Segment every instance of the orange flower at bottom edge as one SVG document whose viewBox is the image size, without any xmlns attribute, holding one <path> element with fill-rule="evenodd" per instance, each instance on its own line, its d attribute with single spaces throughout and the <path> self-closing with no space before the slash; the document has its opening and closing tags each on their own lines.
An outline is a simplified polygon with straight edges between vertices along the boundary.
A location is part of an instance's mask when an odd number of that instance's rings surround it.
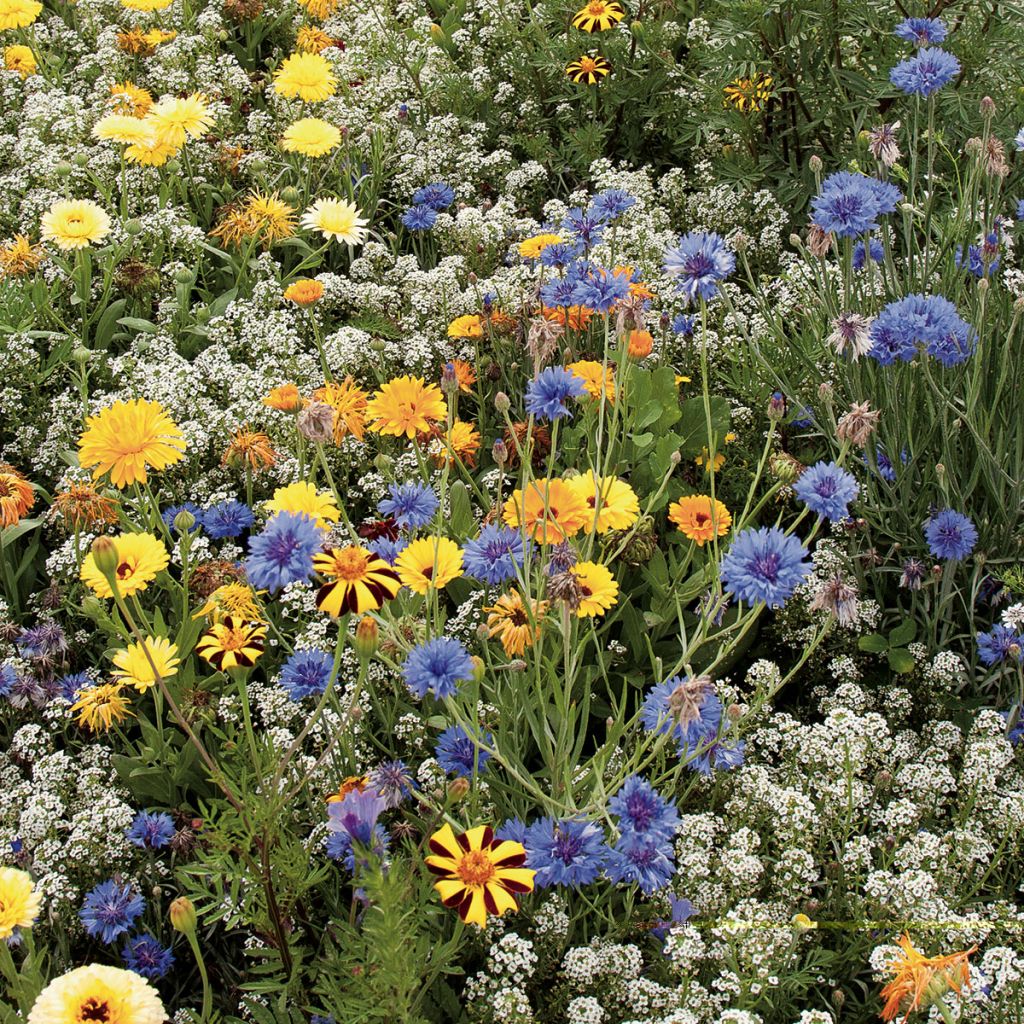
<svg viewBox="0 0 1024 1024">
<path fill-rule="evenodd" d="M 891 962 L 888 968 L 894 972 L 893 980 L 883 989 L 881 995 L 886 1001 L 881 1014 L 883 1020 L 892 1021 L 902 1010 L 905 1014 L 903 1021 L 907 1021 L 914 1010 L 926 1008 L 950 990 L 958 994 L 970 984 L 968 957 L 977 950 L 977 946 L 945 956 L 926 957 L 914 947 L 909 935 L 904 934 L 898 941 L 904 955 Z"/>
</svg>

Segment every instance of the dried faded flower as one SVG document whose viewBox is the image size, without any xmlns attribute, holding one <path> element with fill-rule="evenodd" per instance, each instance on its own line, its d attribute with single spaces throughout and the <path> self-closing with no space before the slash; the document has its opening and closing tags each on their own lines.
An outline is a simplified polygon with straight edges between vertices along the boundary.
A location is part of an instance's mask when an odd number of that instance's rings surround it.
<svg viewBox="0 0 1024 1024">
<path fill-rule="evenodd" d="M 863 447 L 877 426 L 881 415 L 880 411 L 869 409 L 869 402 L 853 403 L 849 411 L 840 418 L 837 425 L 837 436 L 839 440 L 848 442 L 856 446 Z"/>
</svg>

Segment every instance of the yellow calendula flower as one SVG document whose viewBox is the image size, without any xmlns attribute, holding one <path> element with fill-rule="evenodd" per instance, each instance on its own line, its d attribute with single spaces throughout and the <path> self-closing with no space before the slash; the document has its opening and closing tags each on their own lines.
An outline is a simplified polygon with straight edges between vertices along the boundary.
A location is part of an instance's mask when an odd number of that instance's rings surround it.
<svg viewBox="0 0 1024 1024">
<path fill-rule="evenodd" d="M 184 98 L 170 97 L 163 97 L 148 113 L 147 120 L 154 128 L 158 141 L 166 145 L 181 147 L 188 138 L 196 138 L 207 132 L 215 121 L 204 93 L 194 93 Z"/>
<path fill-rule="evenodd" d="M 143 166 L 162 167 L 170 159 L 176 156 L 180 151 L 179 147 L 161 141 L 153 131 L 149 137 L 127 147 L 124 153 L 125 159 L 130 163 L 137 164 Z"/>
<path fill-rule="evenodd" d="M 723 503 L 706 495 L 682 496 L 668 508 L 668 517 L 686 537 L 700 546 L 715 537 L 723 537 L 728 531 L 732 522 L 730 512 Z"/>
<path fill-rule="evenodd" d="M 285 130 L 280 147 L 287 152 L 293 152 L 308 157 L 317 157 L 324 156 L 340 144 L 342 135 L 339 128 L 319 118 L 307 117 L 294 122 Z"/>
<path fill-rule="evenodd" d="M 264 246 L 268 248 L 277 242 L 294 234 L 296 209 L 284 201 L 277 192 L 265 193 L 255 189 L 249 196 L 244 207 L 245 213 L 254 220 L 255 230 Z"/>
<path fill-rule="evenodd" d="M 255 473 L 272 466 L 278 459 L 269 436 L 261 431 L 254 431 L 243 425 L 233 435 L 222 456 L 222 464 L 237 469 L 243 469 L 247 467 Z"/>
<path fill-rule="evenodd" d="M 359 440 L 363 440 L 365 431 L 365 416 L 368 405 L 368 394 L 357 385 L 350 374 L 343 381 L 328 383 L 314 392 L 313 398 L 330 406 L 334 410 L 333 432 L 335 443 L 339 444 L 350 434 Z"/>
<path fill-rule="evenodd" d="M 337 78 L 327 60 L 319 53 L 301 52 L 288 56 L 275 71 L 273 77 L 275 91 L 280 95 L 289 99 L 297 98 L 307 102 L 321 102 L 334 95 L 337 85 Z"/>
<path fill-rule="evenodd" d="M 458 317 L 450 323 L 447 333 L 449 337 L 473 339 L 482 337 L 484 332 L 482 319 L 476 314 L 469 314 Z"/>
<path fill-rule="evenodd" d="M 312 18 L 323 21 L 331 17 L 340 5 L 340 0 L 299 0 L 300 5 L 305 8 L 308 13 Z"/>
<path fill-rule="evenodd" d="M 565 240 L 558 234 L 544 233 L 529 237 L 521 242 L 518 247 L 519 254 L 525 259 L 537 259 L 549 245 L 561 243 Z"/>
<path fill-rule="evenodd" d="M 156 684 L 157 678 L 166 679 L 175 675 L 180 662 L 176 645 L 166 638 L 147 636 L 143 642 L 131 644 L 126 649 L 116 652 L 113 659 L 116 668 L 113 674 L 120 681 L 131 685 L 142 694 Z"/>
<path fill-rule="evenodd" d="M 92 964 L 76 969 L 50 982 L 38 997 L 27 1018 L 27 1024 L 82 1024 L 89 1021 L 111 1024 L 163 1024 L 166 1013 L 157 990 L 139 975 L 131 971 L 105 965 Z"/>
<path fill-rule="evenodd" d="M 94 732 L 106 732 L 129 717 L 134 717 L 129 700 L 124 695 L 124 683 L 108 683 L 87 688 L 77 693 L 75 702 L 70 709 L 72 714 L 77 715 L 78 725 L 89 729 Z"/>
<path fill-rule="evenodd" d="M 32 879 L 28 873 L 13 867 L 3 866 L 0 870 L 0 941 L 8 941 L 16 928 L 23 929 L 31 928 L 39 915 L 41 909 L 42 895 L 34 887 Z"/>
<path fill-rule="evenodd" d="M 209 616 L 216 622 L 230 615 L 245 621 L 259 621 L 262 615 L 262 609 L 257 596 L 251 587 L 243 583 L 228 583 L 222 585 L 212 592 L 203 607 L 193 615 L 193 619 Z"/>
<path fill-rule="evenodd" d="M 472 423 L 456 420 L 452 425 L 451 429 L 446 431 L 433 442 L 431 453 L 432 459 L 436 465 L 443 466 L 446 462 L 452 466 L 457 459 L 470 468 L 475 467 L 477 454 L 481 446 L 481 435 Z"/>
<path fill-rule="evenodd" d="M 7 527 L 17 524 L 33 506 L 35 502 L 35 493 L 30 483 L 16 468 L 6 463 L 0 463 L 0 527 Z"/>
<path fill-rule="evenodd" d="M 580 590 L 581 598 L 577 613 L 580 618 L 602 615 L 617 603 L 619 586 L 606 566 L 588 561 L 583 561 L 575 564 L 570 570 L 576 577 Z"/>
<path fill-rule="evenodd" d="M 301 225 L 304 229 L 317 231 L 326 239 L 333 240 L 350 245 L 359 245 L 366 239 L 368 221 L 360 216 L 361 212 L 355 205 L 340 199 L 324 198 L 315 201 L 304 213 L 301 220 Z"/>
<path fill-rule="evenodd" d="M 366 417 L 370 424 L 370 429 L 383 434 L 413 438 L 419 433 L 428 431 L 432 423 L 447 420 L 447 405 L 439 387 L 433 384 L 426 384 L 423 377 L 402 376 L 387 382 L 372 397 L 366 405 Z"/>
<path fill-rule="evenodd" d="M 145 117 L 153 105 L 153 97 L 149 91 L 134 84 L 129 80 L 122 82 L 115 82 L 110 87 L 110 102 L 114 113 L 129 114 L 140 119 Z"/>
<path fill-rule="evenodd" d="M 93 467 L 93 480 L 109 473 L 112 484 L 122 489 L 136 482 L 145 483 L 147 479 L 147 468 L 161 470 L 182 459 L 186 443 L 182 433 L 159 403 L 140 399 L 126 402 L 118 402 L 87 418 L 85 431 L 79 440 L 79 462 L 82 467 Z"/>
<path fill-rule="evenodd" d="M 271 500 L 267 502 L 267 509 L 273 513 L 285 512 L 305 515 L 314 520 L 317 526 L 324 528 L 340 519 L 340 512 L 336 505 L 333 495 L 329 492 L 318 492 L 313 484 L 303 481 L 298 482 L 276 489 Z"/>
<path fill-rule="evenodd" d="M 148 120 L 138 118 L 129 114 L 111 113 L 100 119 L 92 130 L 93 137 L 102 141 L 111 141 L 128 145 L 144 145 L 156 142 L 154 127 Z"/>
<path fill-rule="evenodd" d="M 41 218 L 41 236 L 44 241 L 51 242 L 61 249 L 67 251 L 81 249 L 102 241 L 111 232 L 110 218 L 102 208 L 90 200 L 58 200 Z"/>
<path fill-rule="evenodd" d="M 601 478 L 599 489 L 596 474 L 590 473 L 566 481 L 591 511 L 584 529 L 588 534 L 595 531 L 600 534 L 613 530 L 625 530 L 633 525 L 639 517 L 639 499 L 628 483 L 612 476 Z M 600 507 L 598 510 L 598 494 L 600 490 Z"/>
<path fill-rule="evenodd" d="M 510 527 L 523 529 L 527 535 L 538 543 L 556 544 L 574 536 L 587 525 L 593 514 L 579 493 L 568 482 L 558 479 L 539 478 L 533 481 L 524 490 L 516 489 L 504 505 L 502 516 L 504 523 Z"/>
<path fill-rule="evenodd" d="M 36 20 L 43 9 L 43 5 L 35 0 L 0 0 L 0 30 L 5 30 L 26 28 Z"/>
<path fill-rule="evenodd" d="M 122 7 L 141 12 L 154 12 L 163 10 L 170 6 L 173 0 L 121 0 Z"/>
<path fill-rule="evenodd" d="M 567 365 L 567 369 L 582 380 L 587 394 L 594 398 L 600 398 L 603 390 L 608 402 L 614 402 L 616 393 L 614 374 L 612 366 L 604 367 L 601 362 L 590 360 L 581 360 Z"/>
<path fill-rule="evenodd" d="M 37 63 L 30 47 L 24 45 L 16 44 L 4 48 L 4 65 L 6 70 L 19 73 L 22 79 L 26 79 L 37 71 Z"/>
<path fill-rule="evenodd" d="M 334 39 L 321 29 L 315 26 L 306 25 L 299 29 L 296 38 L 296 46 L 299 51 L 310 53 L 320 53 L 324 50 L 334 45 Z"/>
<path fill-rule="evenodd" d="M 511 657 L 520 655 L 540 637 L 541 621 L 549 606 L 547 601 L 534 602 L 524 598 L 518 591 L 514 590 L 497 598 L 494 605 L 482 609 L 487 615 L 486 624 L 491 638 L 498 637 L 507 656 Z"/>
<path fill-rule="evenodd" d="M 119 595 L 125 597 L 144 590 L 169 563 L 169 555 L 162 541 L 153 535 L 142 533 L 125 533 L 111 538 L 117 553 L 116 577 Z M 106 577 L 96 565 L 94 554 L 90 551 L 83 560 L 80 577 L 98 597 L 113 598 L 113 592 Z"/>
<path fill-rule="evenodd" d="M 287 287 L 282 294 L 283 298 L 300 306 L 307 306 L 315 304 L 324 295 L 324 287 L 321 282 L 310 279 L 299 279 Z"/>
<path fill-rule="evenodd" d="M 15 277 L 25 276 L 38 268 L 45 258 L 45 252 L 41 245 L 34 244 L 24 235 L 16 234 L 11 241 L 0 247 L 0 276 Z"/>
<path fill-rule="evenodd" d="M 939 998 L 951 991 L 959 995 L 963 989 L 970 987 L 969 956 L 976 951 L 977 947 L 941 956 L 927 957 L 914 947 L 909 935 L 905 934 L 897 941 L 903 953 L 887 967 L 893 974 L 893 979 L 883 988 L 881 995 L 885 1002 L 881 1014 L 883 1021 L 891 1021 L 901 1014 L 905 1023 L 915 1010 L 928 1008 Z"/>
<path fill-rule="evenodd" d="M 443 588 L 447 583 L 463 574 L 463 553 L 456 543 L 448 538 L 425 537 L 413 541 L 402 550 L 395 562 L 395 568 L 402 583 L 417 594 L 425 595 L 429 590 Z"/>
</svg>

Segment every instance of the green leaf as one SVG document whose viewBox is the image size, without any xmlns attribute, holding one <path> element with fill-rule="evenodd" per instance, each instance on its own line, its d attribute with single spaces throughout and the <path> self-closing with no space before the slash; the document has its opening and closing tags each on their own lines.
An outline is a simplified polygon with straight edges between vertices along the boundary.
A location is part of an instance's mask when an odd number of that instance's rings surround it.
<svg viewBox="0 0 1024 1024">
<path fill-rule="evenodd" d="M 889 646 L 894 648 L 905 646 L 914 640 L 916 633 L 916 622 L 912 619 L 907 619 L 889 633 Z"/>
<path fill-rule="evenodd" d="M 472 505 L 468 488 L 462 481 L 455 481 L 449 488 L 449 520 L 452 532 L 457 536 L 462 537 L 467 536 L 474 524 Z"/>
<path fill-rule="evenodd" d="M 886 652 L 889 647 L 887 640 L 880 634 L 874 633 L 859 638 L 858 643 L 858 648 L 862 651 L 879 654 Z"/>
<path fill-rule="evenodd" d="M 93 333 L 92 343 L 95 349 L 108 350 L 114 337 L 119 320 L 126 306 L 126 300 L 119 299 L 109 305 L 100 318 Z"/>
<path fill-rule="evenodd" d="M 159 328 L 150 321 L 142 318 L 134 317 L 119 317 L 116 322 L 121 325 L 138 332 L 149 334 L 156 334 Z"/>
<path fill-rule="evenodd" d="M 915 659 L 906 648 L 897 648 L 889 650 L 888 655 L 888 661 L 890 666 L 894 672 L 902 674 L 907 674 L 913 671 L 916 665 Z"/>
</svg>

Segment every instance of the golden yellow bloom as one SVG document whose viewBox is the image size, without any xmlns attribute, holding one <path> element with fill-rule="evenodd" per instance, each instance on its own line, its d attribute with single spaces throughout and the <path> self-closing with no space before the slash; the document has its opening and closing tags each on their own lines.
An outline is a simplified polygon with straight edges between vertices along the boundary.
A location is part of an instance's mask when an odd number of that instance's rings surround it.
<svg viewBox="0 0 1024 1024">
<path fill-rule="evenodd" d="M 177 146 L 160 140 L 156 133 L 152 129 L 148 137 L 126 147 L 124 154 L 125 158 L 129 163 L 145 166 L 160 167 L 165 165 L 169 159 L 176 156 L 180 150 Z"/>
<path fill-rule="evenodd" d="M 724 536 L 729 530 L 731 523 L 731 514 L 723 503 L 706 495 L 682 496 L 668 508 L 668 517 L 686 537 L 702 547 L 704 543 L 716 537 Z"/>
<path fill-rule="evenodd" d="M 217 623 L 229 615 L 247 621 L 259 621 L 262 615 L 262 610 L 256 594 L 250 586 L 244 583 L 226 583 L 216 588 L 209 596 L 203 607 L 193 615 L 193 619 L 209 616 Z"/>
<path fill-rule="evenodd" d="M 560 243 L 565 240 L 559 235 L 550 233 L 542 233 L 523 240 L 518 247 L 519 254 L 525 259 L 535 259 L 539 258 L 544 249 L 550 245 Z"/>
<path fill-rule="evenodd" d="M 359 440 L 363 440 L 365 429 L 365 416 L 368 405 L 368 394 L 357 385 L 350 374 L 340 383 L 328 383 L 314 392 L 313 398 L 330 406 L 334 411 L 333 431 L 335 443 L 340 444 L 346 435 L 351 434 Z"/>
<path fill-rule="evenodd" d="M 225 246 L 239 246 L 244 241 L 254 238 L 258 235 L 260 227 L 258 220 L 246 207 L 235 204 L 230 204 L 221 210 L 221 217 L 216 226 L 209 231 L 209 236 L 220 239 Z"/>
<path fill-rule="evenodd" d="M 0 0 L 0 30 L 5 30 L 25 28 L 32 24 L 37 18 L 43 9 L 43 5 L 35 0 Z"/>
<path fill-rule="evenodd" d="M 341 143 L 341 130 L 331 124 L 318 118 L 307 117 L 293 123 L 286 129 L 282 138 L 281 147 L 287 152 L 294 152 L 307 157 L 319 157 L 325 155 Z"/>
<path fill-rule="evenodd" d="M 305 481 L 299 481 L 275 490 L 272 499 L 267 502 L 266 508 L 273 513 L 285 512 L 305 515 L 314 520 L 319 528 L 327 528 L 330 523 L 337 522 L 340 518 L 340 512 L 335 503 L 333 495 L 329 492 L 318 492 L 313 484 Z"/>
<path fill-rule="evenodd" d="M 111 539 L 115 545 L 118 561 L 115 574 L 117 581 L 119 594 L 124 597 L 143 591 L 169 563 L 169 555 L 162 541 L 153 535 L 140 533 L 123 533 Z M 96 565 L 94 556 L 91 550 L 84 558 L 79 577 L 101 598 L 113 597 L 113 592 L 106 578 Z"/>
<path fill-rule="evenodd" d="M 470 469 L 476 465 L 476 456 L 481 446 L 481 436 L 472 423 L 456 420 L 450 429 L 436 439 L 436 447 L 432 452 L 432 459 L 436 465 L 441 466 L 447 461 L 452 466 L 457 458 Z"/>
<path fill-rule="evenodd" d="M 619 0 L 591 0 L 573 16 L 572 23 L 576 28 L 589 33 L 604 31 L 619 23 L 625 17 L 625 11 Z"/>
<path fill-rule="evenodd" d="M 324 295 L 324 288 L 322 283 L 316 280 L 308 279 L 298 279 L 286 288 L 283 293 L 283 298 L 301 306 L 307 306 L 316 303 Z"/>
<path fill-rule="evenodd" d="M 642 359 L 650 355 L 653 349 L 653 337 L 650 332 L 643 330 L 632 330 L 629 335 L 628 344 L 628 353 L 630 357 L 637 359 Z"/>
<path fill-rule="evenodd" d="M 35 496 L 32 486 L 24 476 L 12 466 L 6 463 L 0 463 L 0 528 L 15 525 L 35 504 Z"/>
<path fill-rule="evenodd" d="M 915 1009 L 926 1009 L 950 990 L 959 995 L 963 989 L 970 987 L 969 957 L 978 947 L 944 956 L 927 957 L 915 948 L 909 936 L 905 934 L 897 941 L 904 954 L 888 965 L 895 977 L 882 991 L 881 995 L 886 1001 L 881 1014 L 882 1020 L 891 1021 L 901 1012 L 905 1013 L 903 1021 L 907 1021 Z"/>
<path fill-rule="evenodd" d="M 465 360 L 455 359 L 445 363 L 442 367 L 442 372 L 449 368 L 451 373 L 453 373 L 460 392 L 471 394 L 477 379 L 473 366 Z"/>
<path fill-rule="evenodd" d="M 335 44 L 333 38 L 321 29 L 315 26 L 306 25 L 299 29 L 296 38 L 296 46 L 299 51 L 310 53 L 319 53 Z"/>
<path fill-rule="evenodd" d="M 263 193 L 255 189 L 247 198 L 244 208 L 245 213 L 255 222 L 255 232 L 259 235 L 261 243 L 268 248 L 280 240 L 292 236 L 295 229 L 295 216 L 296 210 L 282 199 L 277 192 Z"/>
<path fill-rule="evenodd" d="M 263 400 L 265 405 L 283 412 L 295 413 L 303 409 L 304 403 L 296 384 L 290 383 L 273 388 Z"/>
<path fill-rule="evenodd" d="M 773 78 L 767 74 L 758 72 L 753 78 L 737 78 L 723 89 L 726 105 L 730 104 L 742 113 L 762 110 L 772 95 Z"/>
<path fill-rule="evenodd" d="M 334 95 L 337 85 L 337 78 L 328 62 L 321 54 L 304 52 L 289 55 L 275 71 L 273 76 L 275 92 L 288 99 L 299 98 L 307 102 L 321 102 Z"/>
<path fill-rule="evenodd" d="M 482 608 L 488 614 L 487 623 L 490 638 L 499 637 L 506 655 L 511 657 L 520 655 L 540 637 L 541 621 L 549 606 L 549 602 L 543 601 L 534 602 L 525 600 L 519 592 L 514 590 L 498 597 L 493 606 Z"/>
<path fill-rule="evenodd" d="M 344 778 L 336 792 L 332 793 L 326 797 L 327 804 L 342 802 L 352 792 L 363 792 L 369 785 L 371 780 L 369 775 L 364 775 L 360 776 L 349 776 Z"/>
<path fill-rule="evenodd" d="M 431 589 L 439 589 L 463 574 L 463 553 L 456 543 L 448 538 L 424 537 L 413 541 L 401 551 L 395 562 L 395 568 L 403 584 L 418 594 L 424 595 Z"/>
<path fill-rule="evenodd" d="M 147 119 L 140 119 L 131 115 L 115 113 L 110 113 L 101 118 L 92 129 L 93 136 L 102 141 L 111 141 L 129 145 L 146 145 L 156 141 L 153 125 Z"/>
<path fill-rule="evenodd" d="M 126 648 L 115 653 L 113 660 L 116 669 L 112 675 L 120 681 L 134 686 L 140 693 L 144 693 L 156 684 L 157 678 L 167 679 L 177 674 L 177 667 L 180 663 L 177 646 L 167 638 L 147 636 L 144 643 L 133 643 Z"/>
<path fill-rule="evenodd" d="M 606 566 L 589 561 L 575 563 L 570 571 L 576 576 L 581 592 L 581 601 L 576 613 L 580 617 L 591 617 L 601 615 L 616 604 L 619 586 Z"/>
<path fill-rule="evenodd" d="M 58 200 L 41 218 L 41 235 L 43 240 L 52 242 L 61 249 L 67 251 L 85 248 L 90 244 L 100 242 L 110 233 L 111 225 L 109 217 L 103 209 L 90 200 Z"/>
<path fill-rule="evenodd" d="M 386 383 L 373 396 L 366 406 L 366 418 L 371 421 L 370 429 L 383 434 L 413 438 L 418 434 L 429 430 L 431 422 L 441 422 L 447 419 L 447 405 L 439 387 L 433 384 L 426 384 L 423 377 L 401 376 Z"/>
<path fill-rule="evenodd" d="M 10 242 L 0 247 L 0 276 L 9 277 L 16 277 L 25 276 L 37 269 L 45 258 L 45 252 L 41 245 L 33 245 L 25 235 L 16 234 Z"/>
<path fill-rule="evenodd" d="M 613 370 L 612 366 L 603 367 L 601 362 L 589 360 L 579 360 L 565 367 L 583 381 L 586 392 L 593 398 L 600 398 L 603 390 L 608 402 L 614 403 L 616 390 Z"/>
<path fill-rule="evenodd" d="M 323 21 L 331 17 L 340 5 L 340 0 L 299 0 L 300 5 L 303 6 L 312 18 Z"/>
<path fill-rule="evenodd" d="M 75 702 L 70 709 L 72 714 L 77 714 L 78 725 L 89 729 L 94 732 L 110 730 L 114 723 L 120 723 L 129 717 L 134 717 L 129 700 L 123 695 L 124 683 L 104 683 L 77 692 Z M 30 1021 L 35 1016 L 30 1015 Z"/>
<path fill-rule="evenodd" d="M 143 977 L 131 971 L 109 966 L 91 964 L 76 969 L 51 981 L 39 996 L 28 1016 L 27 1024 L 82 1024 L 90 1021 L 111 1024 L 161 1024 L 167 1017 L 158 993 Z"/>
<path fill-rule="evenodd" d="M 52 513 L 62 518 L 72 529 L 81 530 L 101 531 L 103 527 L 116 524 L 118 518 L 117 513 L 118 503 L 112 499 L 99 494 L 91 483 L 72 483 L 55 496 L 51 507 Z"/>
<path fill-rule="evenodd" d="M 316 600 L 318 609 L 335 618 L 347 613 L 361 614 L 380 609 L 384 603 L 395 598 L 401 585 L 398 575 L 387 562 L 367 549 L 353 545 L 342 548 L 334 548 L 313 557 L 313 569 L 327 581 L 318 592 Z"/>
<path fill-rule="evenodd" d="M 129 114 L 137 118 L 144 118 L 153 105 L 153 98 L 149 91 L 134 84 L 129 79 L 121 83 L 114 82 L 110 88 L 111 103 L 113 112 L 121 114 Z"/>
<path fill-rule="evenodd" d="M 629 484 L 615 477 L 602 477 L 600 489 L 601 501 L 600 510 L 596 512 L 598 488 L 596 475 L 592 472 L 571 479 L 566 482 L 578 495 L 590 511 L 584 529 L 589 533 L 594 532 L 596 515 L 596 532 L 602 534 L 612 530 L 625 530 L 632 526 L 639 517 L 639 499 Z"/>
<path fill-rule="evenodd" d="M 163 10 L 170 6 L 173 0 L 121 0 L 122 7 L 141 12 L 154 12 Z"/>
<path fill-rule="evenodd" d="M 196 649 L 198 655 L 222 672 L 237 667 L 251 668 L 263 652 L 267 627 L 260 623 L 250 623 L 229 614 L 223 621 L 213 623 L 200 640 Z"/>
<path fill-rule="evenodd" d="M 177 32 L 172 30 L 164 30 L 157 28 L 153 28 L 143 33 L 142 38 L 146 45 L 152 47 L 155 51 L 155 47 L 163 43 L 171 41 L 176 38 Z"/>
<path fill-rule="evenodd" d="M 588 326 L 594 313 L 590 308 L 578 305 L 567 307 L 542 307 L 542 315 L 547 319 L 571 328 L 575 330 L 583 330 Z"/>
<path fill-rule="evenodd" d="M 112 484 L 121 489 L 136 482 L 146 483 L 148 466 L 158 471 L 181 460 L 186 446 L 184 436 L 159 403 L 139 399 L 126 402 L 119 401 L 86 419 L 86 429 L 79 440 L 79 463 L 84 467 L 93 467 L 93 480 L 109 473 Z"/>
<path fill-rule="evenodd" d="M 4 866 L 0 868 L 0 941 L 8 940 L 16 928 L 25 929 L 32 927 L 41 910 L 42 894 L 35 890 L 30 874 L 14 867 Z"/>
<path fill-rule="evenodd" d="M 37 69 L 37 63 L 31 48 L 25 45 L 16 44 L 8 46 L 4 49 L 4 65 L 6 70 L 18 72 L 23 80 L 35 73 Z"/>
<path fill-rule="evenodd" d="M 576 490 L 563 480 L 539 478 L 530 483 L 525 491 L 517 489 L 505 503 L 503 509 L 503 521 L 510 527 L 523 528 L 528 536 L 539 543 L 556 544 L 574 536 L 586 526 L 592 515 L 585 502 Z"/>
<path fill-rule="evenodd" d="M 262 431 L 254 431 L 243 425 L 233 436 L 222 457 L 222 464 L 236 468 L 243 468 L 247 465 L 254 473 L 270 467 L 277 461 L 277 455 L 272 446 L 269 436 Z"/>
<path fill-rule="evenodd" d="M 449 337 L 474 339 L 483 337 L 483 324 L 480 317 L 474 314 L 469 314 L 458 317 L 449 325 L 447 333 Z"/>
<path fill-rule="evenodd" d="M 508 911 L 518 911 L 516 895 L 533 891 L 535 871 L 524 867 L 526 856 L 525 848 L 517 842 L 497 840 L 491 826 L 477 826 L 457 837 L 448 823 L 429 839 L 431 854 L 424 859 L 427 867 L 438 879 L 434 886 L 445 906 L 457 908 L 461 919 L 467 923 L 485 928 L 488 916 L 500 917 Z"/>
<path fill-rule="evenodd" d="M 360 245 L 366 238 L 368 221 L 361 217 L 361 212 L 355 205 L 340 199 L 325 198 L 317 200 L 303 215 L 300 225 L 305 229 L 318 231 L 327 241 L 332 239 L 350 245 Z"/>
<path fill-rule="evenodd" d="M 612 72 L 612 65 L 607 59 L 600 55 L 583 55 L 566 65 L 565 72 L 570 80 L 576 84 L 596 85 Z"/>
<path fill-rule="evenodd" d="M 694 464 L 698 467 L 705 466 L 706 472 L 712 472 L 712 464 L 708 447 L 704 446 L 701 454 L 695 457 Z M 726 460 L 725 454 L 719 451 L 715 453 L 713 464 L 713 471 L 717 473 L 719 471 Z"/>
<path fill-rule="evenodd" d="M 152 107 L 147 116 L 147 121 L 152 124 L 159 142 L 169 146 L 182 147 L 188 138 L 196 138 L 208 131 L 214 121 L 206 96 L 202 93 L 194 93 L 185 98 L 165 97 Z"/>
</svg>

